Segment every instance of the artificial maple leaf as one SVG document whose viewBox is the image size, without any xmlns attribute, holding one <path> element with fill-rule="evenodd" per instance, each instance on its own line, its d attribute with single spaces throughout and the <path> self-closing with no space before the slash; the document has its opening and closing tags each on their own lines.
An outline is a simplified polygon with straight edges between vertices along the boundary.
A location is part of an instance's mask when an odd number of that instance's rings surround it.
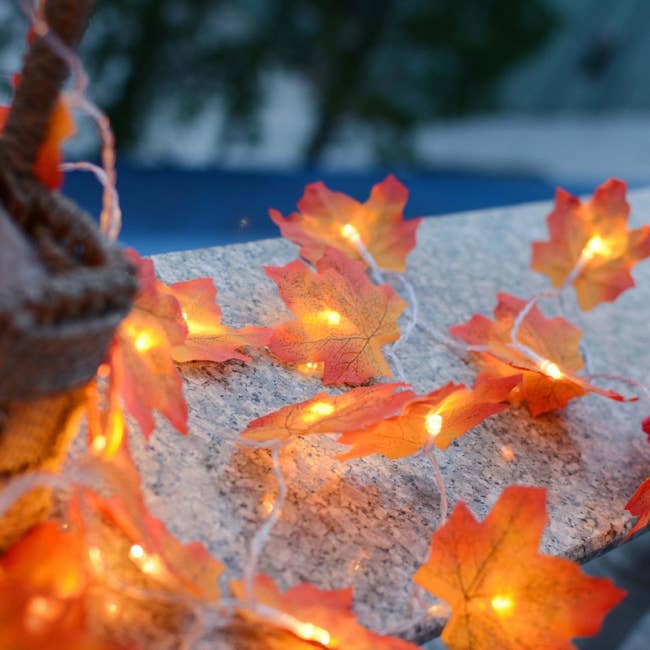
<svg viewBox="0 0 650 650">
<path fill-rule="evenodd" d="M 78 529 L 61 530 L 55 522 L 45 522 L 38 525 L 0 557 L 0 644 L 5 648 L 15 650 L 68 650 L 72 648 L 79 650 L 127 650 L 95 635 L 95 630 L 88 620 L 87 595 L 90 578 L 84 541 Z"/>
<path fill-rule="evenodd" d="M 634 230 L 628 230 L 629 204 L 625 200 L 626 184 L 620 180 L 610 179 L 596 190 L 592 198 L 586 203 L 558 188 L 554 210 L 547 217 L 550 241 L 533 243 L 532 269 L 549 276 L 554 287 L 561 287 L 579 263 L 582 268 L 573 281 L 580 309 L 589 310 L 602 302 L 613 301 L 625 290 L 635 285 L 630 269 L 639 261 L 650 256 L 650 225 Z"/>
<path fill-rule="evenodd" d="M 508 407 L 505 402 L 513 388 L 521 382 L 521 376 L 515 375 L 503 378 L 480 378 L 471 391 L 461 384 L 449 383 L 425 396 L 416 396 L 406 403 L 399 415 L 386 419 L 361 430 L 345 432 L 337 441 L 343 444 L 352 445 L 351 449 L 336 458 L 344 460 L 378 453 L 392 459 L 413 455 L 429 442 L 442 449 L 446 449 L 452 441 L 490 416 Z"/>
<path fill-rule="evenodd" d="M 115 530 L 126 539 L 131 549 L 130 558 L 147 576 L 176 595 L 186 595 L 196 600 L 217 601 L 220 594 L 217 580 L 223 571 L 223 565 L 209 554 L 203 545 L 198 542 L 183 544 L 169 533 L 163 523 L 152 515 L 147 507 L 142 489 L 139 472 L 132 459 L 127 445 L 122 445 L 115 455 L 110 458 L 94 458 L 87 461 L 84 470 L 95 475 L 109 496 L 82 489 L 84 500 L 92 506 L 92 512 L 110 522 Z"/>
<path fill-rule="evenodd" d="M 277 210 L 270 210 L 270 217 L 280 229 L 283 237 L 299 245 L 301 256 L 315 264 L 323 255 L 328 245 L 341 250 L 349 257 L 356 260 L 362 259 L 353 239 L 358 237 L 380 267 L 391 271 L 404 272 L 407 254 L 415 247 L 415 235 L 422 218 L 404 221 L 403 210 L 408 198 L 408 190 L 393 176 L 389 175 L 380 183 L 373 187 L 369 198 L 364 205 L 344 194 L 331 191 L 321 182 L 308 185 L 298 205 L 298 211 L 285 218 Z"/>
<path fill-rule="evenodd" d="M 646 418 L 645 418 L 642 423 L 642 430 L 646 433 L 648 437 L 648 441 L 650 442 L 650 416 Z"/>
<path fill-rule="evenodd" d="M 626 505 L 625 509 L 638 518 L 634 526 L 629 532 L 627 536 L 628 537 L 641 530 L 650 523 L 650 476 L 641 484 L 635 493 Z"/>
<path fill-rule="evenodd" d="M 278 588 L 270 577 L 265 575 L 259 575 L 255 578 L 254 589 L 255 601 L 272 608 L 278 612 L 288 615 L 286 645 L 277 645 L 277 647 L 298 650 L 316 647 L 325 647 L 360 650 L 416 650 L 417 646 L 396 638 L 373 633 L 359 625 L 352 610 L 353 596 L 351 588 L 327 591 L 321 590 L 310 584 L 305 583 L 297 585 L 283 593 Z M 244 602 L 245 590 L 242 581 L 233 581 L 230 585 L 235 596 Z"/>
<path fill-rule="evenodd" d="M 56 189 L 61 187 L 63 183 L 63 173 L 60 168 L 62 162 L 61 145 L 76 133 L 76 126 L 64 98 L 60 97 L 56 103 L 51 116 L 48 130 L 45 138 L 38 150 L 33 169 L 34 176 L 49 189 Z M 0 133 L 3 130 L 11 107 L 0 106 Z M 19 83 L 20 75 L 15 75 L 14 84 Z"/>
<path fill-rule="evenodd" d="M 262 347 L 268 344 L 271 333 L 270 329 L 251 327 L 236 329 L 221 324 L 221 311 L 216 302 L 217 290 L 211 278 L 200 278 L 173 284 L 168 287 L 172 294 L 179 301 L 189 334 L 183 343 L 173 348 L 173 357 L 176 362 L 205 361 L 223 362 L 232 359 L 248 361 L 251 359 L 238 350 L 243 347 Z"/>
<path fill-rule="evenodd" d="M 133 251 L 129 251 L 129 256 L 137 267 L 140 290 L 130 313 L 118 327 L 110 353 L 110 365 L 128 410 L 137 421 L 146 438 L 152 433 L 154 427 L 153 410 L 158 410 L 182 433 L 187 433 L 187 407 L 182 390 L 182 379 L 172 359 L 172 348 L 183 343 L 187 335 L 187 330 L 178 301 L 174 296 L 164 290 L 164 286 L 156 279 L 152 261 L 141 258 Z"/>
<path fill-rule="evenodd" d="M 243 438 L 256 441 L 287 440 L 293 437 L 311 434 L 338 433 L 367 426 L 392 415 L 416 395 L 411 391 L 393 392 L 407 384 L 379 384 L 367 387 L 358 387 L 340 395 L 333 396 L 326 393 L 320 393 L 305 401 L 289 405 L 250 422 L 246 430 L 241 433 Z"/>
<path fill-rule="evenodd" d="M 494 311 L 495 321 L 481 315 L 474 315 L 467 323 L 450 327 L 450 333 L 472 345 L 488 347 L 488 351 L 474 353 L 479 364 L 487 377 L 522 375 L 521 383 L 510 392 L 509 401 L 514 404 L 525 402 L 533 416 L 564 407 L 572 399 L 593 392 L 617 401 L 625 401 L 623 397 L 615 392 L 594 386 L 576 374 L 584 365 L 579 349 L 581 331 L 562 318 L 546 318 L 535 305 L 525 317 L 519 330 L 518 341 L 533 351 L 544 362 L 536 364 L 523 352 L 512 347 L 511 334 L 516 317 L 527 302 L 505 293 L 499 293 L 497 306 Z"/>
<path fill-rule="evenodd" d="M 442 639 L 452 650 L 519 650 L 523 648 L 543 648 L 547 650 L 563 650 L 574 647 L 570 638 L 596 634 L 606 613 L 624 597 L 625 592 L 606 579 L 588 577 L 575 562 L 540 554 L 538 548 L 547 519 L 545 504 L 545 489 L 511 486 L 506 488 L 486 518 L 479 524 L 464 503 L 458 503 L 446 524 L 433 534 L 428 561 L 416 572 L 414 578 L 417 583 L 449 604 L 452 614 L 442 633 Z"/>
<path fill-rule="evenodd" d="M 265 272 L 278 286 L 280 296 L 298 319 L 284 323 L 275 328 L 269 344 L 271 352 L 284 361 L 296 363 L 323 363 L 323 384 L 341 383 L 360 384 L 372 377 L 392 375 L 381 349 L 382 345 L 395 341 L 400 335 L 397 319 L 407 306 L 389 285 L 374 286 L 368 278 L 363 265 L 350 259 L 336 249 L 328 248 L 323 256 L 316 264 L 316 273 L 312 272 L 303 262 L 296 260 L 283 267 L 265 267 Z"/>
</svg>

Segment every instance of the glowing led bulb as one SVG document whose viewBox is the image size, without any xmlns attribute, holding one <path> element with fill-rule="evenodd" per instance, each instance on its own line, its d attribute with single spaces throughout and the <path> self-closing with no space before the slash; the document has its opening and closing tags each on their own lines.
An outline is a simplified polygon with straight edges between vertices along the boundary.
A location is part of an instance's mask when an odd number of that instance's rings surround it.
<svg viewBox="0 0 650 650">
<path fill-rule="evenodd" d="M 25 612 L 25 625 L 31 632 L 37 632 L 41 630 L 44 625 L 50 624 L 56 620 L 61 614 L 62 607 L 61 603 L 49 598 L 41 596 L 34 596 L 28 601 Z"/>
<path fill-rule="evenodd" d="M 94 569 L 98 570 L 102 568 L 103 564 L 102 559 L 102 555 L 101 550 L 97 547 L 94 546 L 89 548 L 88 553 L 90 561 Z"/>
<path fill-rule="evenodd" d="M 611 252 L 611 246 L 599 236 L 597 235 L 591 237 L 585 246 L 582 253 L 583 257 L 589 260 L 596 256 L 608 256 Z"/>
<path fill-rule="evenodd" d="M 442 427 L 443 420 L 442 416 L 434 411 L 432 411 L 426 416 L 425 421 L 425 427 L 427 432 L 430 436 L 435 437 L 439 435 L 441 431 Z"/>
<path fill-rule="evenodd" d="M 491 600 L 491 605 L 493 609 L 498 615 L 502 616 L 506 616 L 511 614 L 514 607 L 514 602 L 513 598 L 507 595 L 501 594 L 496 594 Z"/>
<path fill-rule="evenodd" d="M 142 546 L 138 544 L 135 544 L 131 546 L 129 553 L 129 557 L 133 560 L 137 560 L 141 559 L 145 556 L 145 552 Z"/>
<path fill-rule="evenodd" d="M 148 350 L 152 348 L 155 344 L 155 339 L 150 333 L 146 331 L 142 331 L 137 334 L 134 340 L 134 346 L 138 351 L 143 352 Z"/>
<path fill-rule="evenodd" d="M 313 624 L 308 622 L 301 622 L 296 624 L 295 629 L 296 636 L 308 641 L 314 641 L 326 647 L 331 641 L 331 636 L 328 631 Z"/>
<path fill-rule="evenodd" d="M 316 421 L 333 413 L 335 409 L 333 405 L 327 402 L 319 401 L 313 404 L 306 409 L 302 416 L 303 421 L 306 423 L 311 423 Z"/>
<path fill-rule="evenodd" d="M 360 235 L 357 229 L 351 224 L 348 223 L 341 227 L 341 235 L 346 239 L 352 243 L 360 242 Z"/>
<path fill-rule="evenodd" d="M 182 316 L 185 321 L 189 320 L 188 319 L 188 313 L 184 310 L 182 310 Z"/>
<path fill-rule="evenodd" d="M 333 327 L 338 326 L 341 322 L 341 314 L 334 310 L 326 309 L 318 313 L 319 320 L 324 321 L 328 326 Z"/>
<path fill-rule="evenodd" d="M 540 369 L 544 374 L 553 379 L 556 380 L 561 378 L 563 373 L 558 366 L 554 363 L 548 360 L 544 360 L 540 365 Z"/>
<path fill-rule="evenodd" d="M 106 437 L 102 435 L 98 435 L 93 438 L 91 445 L 92 449 L 95 453 L 99 453 L 103 452 L 106 448 L 107 444 Z"/>
</svg>

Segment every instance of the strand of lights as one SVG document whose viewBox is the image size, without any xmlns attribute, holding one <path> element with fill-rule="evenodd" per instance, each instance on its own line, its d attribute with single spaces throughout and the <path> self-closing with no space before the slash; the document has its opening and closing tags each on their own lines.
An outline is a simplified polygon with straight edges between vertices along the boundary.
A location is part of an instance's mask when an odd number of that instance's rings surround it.
<svg viewBox="0 0 650 650">
<path fill-rule="evenodd" d="M 287 485 L 280 461 L 280 453 L 283 445 L 275 444 L 270 451 L 273 465 L 273 470 L 278 486 L 278 493 L 269 516 L 264 523 L 256 533 L 251 541 L 249 548 L 248 558 L 243 568 L 243 578 L 247 600 L 254 602 L 254 579 L 257 573 L 257 568 L 261 552 L 268 540 L 273 529 L 278 522 L 287 497 Z"/>
<path fill-rule="evenodd" d="M 122 216 L 116 188 L 116 168 L 115 139 L 109 119 L 87 95 L 89 80 L 80 59 L 74 51 L 64 43 L 56 33 L 50 30 L 49 25 L 40 11 L 35 11 L 30 0 L 20 0 L 20 7 L 27 18 L 35 33 L 45 41 L 56 55 L 66 62 L 74 80 L 74 88 L 68 96 L 70 106 L 87 114 L 95 123 L 100 137 L 102 166 L 104 173 L 102 208 L 100 216 L 100 223 L 102 230 L 110 240 L 116 240 L 121 230 Z"/>
<path fill-rule="evenodd" d="M 371 253 L 366 247 L 357 229 L 350 224 L 345 224 L 341 229 L 341 235 L 353 245 L 370 268 L 375 282 L 379 284 L 385 283 L 382 272 Z M 447 518 L 448 510 L 448 500 L 446 488 L 440 467 L 430 444 L 424 446 L 424 453 L 432 465 L 434 474 L 434 480 L 440 496 L 440 526 L 444 524 Z M 418 323 L 418 302 L 412 286 L 398 273 L 410 299 L 411 309 L 411 323 L 409 327 L 409 336 Z M 408 383 L 403 367 L 395 352 L 399 340 L 389 348 L 388 355 L 393 363 L 396 373 L 401 381 Z M 433 414 L 430 422 L 428 415 L 425 425 L 428 433 L 433 437 L 439 434 L 442 424 L 441 415 Z M 435 426 L 437 429 L 434 434 Z"/>
</svg>

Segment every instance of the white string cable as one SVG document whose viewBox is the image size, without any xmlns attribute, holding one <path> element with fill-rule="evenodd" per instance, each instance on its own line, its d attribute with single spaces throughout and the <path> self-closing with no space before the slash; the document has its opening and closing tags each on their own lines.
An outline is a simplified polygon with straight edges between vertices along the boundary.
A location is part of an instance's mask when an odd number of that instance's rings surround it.
<svg viewBox="0 0 650 650">
<path fill-rule="evenodd" d="M 249 547 L 248 559 L 243 569 L 243 576 L 247 600 L 254 602 L 254 579 L 256 574 L 261 552 L 268 540 L 273 529 L 278 522 L 287 497 L 287 485 L 280 462 L 280 452 L 283 445 L 277 444 L 271 449 L 271 455 L 273 466 L 273 472 L 276 478 L 278 489 L 278 493 L 274 502 L 270 515 L 254 536 Z"/>
</svg>

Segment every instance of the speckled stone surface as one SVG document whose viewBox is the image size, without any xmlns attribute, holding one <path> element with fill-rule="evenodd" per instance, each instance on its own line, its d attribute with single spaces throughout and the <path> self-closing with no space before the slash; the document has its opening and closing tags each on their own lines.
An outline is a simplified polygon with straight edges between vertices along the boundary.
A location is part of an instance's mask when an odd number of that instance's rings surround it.
<svg viewBox="0 0 650 650">
<path fill-rule="evenodd" d="M 427 557 L 431 533 L 438 519 L 438 497 L 427 460 L 417 457 L 392 462 L 378 456 L 342 464 L 331 459 L 339 446 L 329 437 L 315 437 L 294 443 L 284 452 L 283 465 L 290 486 L 288 502 L 259 566 L 286 587 L 307 580 L 323 588 L 354 587 L 356 611 L 362 623 L 378 631 L 398 631 L 408 639 L 424 641 L 439 632 L 440 622 L 413 612 L 408 595 L 413 572 Z M 512 409 L 488 420 L 452 445 L 441 462 L 451 504 L 463 499 L 482 518 L 507 484 L 547 486 L 551 521 L 542 544 L 546 552 L 584 561 L 620 542 L 630 521 L 623 506 L 650 469 L 650 448 L 640 430 L 640 419 L 649 413 L 647 404 L 619 404 L 591 395 L 573 402 L 565 411 L 532 420 L 524 409 Z M 276 492 L 268 452 L 239 448 L 234 441 L 250 420 L 289 403 L 308 398 L 321 388 L 319 381 L 291 372 L 260 352 L 251 364 L 186 364 L 182 369 L 190 414 L 190 436 L 182 437 L 162 420 L 146 452 L 136 443 L 135 456 L 143 469 L 150 506 L 183 541 L 200 540 L 227 565 L 226 579 L 240 574 L 249 542 L 265 514 L 264 503 Z M 419 296 L 421 319 L 441 329 L 465 320 L 475 312 L 491 313 L 497 290 L 528 298 L 548 285 L 546 278 L 529 271 L 530 240 L 546 238 L 544 221 L 549 204 L 533 204 L 425 220 L 420 229 L 417 248 L 409 258 L 408 276 Z M 155 267 L 166 282 L 213 276 L 226 323 L 272 325 L 289 316 L 261 265 L 281 265 L 296 257 L 296 247 L 278 240 L 156 256 Z M 617 372 L 647 383 L 650 378 L 650 262 L 634 269 L 638 287 L 617 300 L 578 317 L 578 325 L 583 326 L 593 372 Z M 449 380 L 471 382 L 476 370 L 418 332 L 398 351 L 409 378 L 418 391 L 427 391 Z M 632 193 L 633 224 L 649 221 L 650 190 Z M 500 452 L 507 445 L 515 456 L 509 463 Z"/>
</svg>

